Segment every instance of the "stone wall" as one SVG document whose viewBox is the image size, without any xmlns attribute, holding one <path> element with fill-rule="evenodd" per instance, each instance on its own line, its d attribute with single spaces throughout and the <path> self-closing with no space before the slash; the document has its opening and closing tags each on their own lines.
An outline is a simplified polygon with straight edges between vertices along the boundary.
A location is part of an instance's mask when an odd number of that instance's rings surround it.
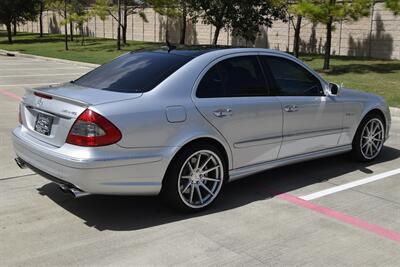
<svg viewBox="0 0 400 267">
<path fill-rule="evenodd" d="M 385 9 L 382 3 L 377 3 L 372 9 L 371 16 L 352 23 L 344 21 L 336 24 L 332 39 L 332 54 L 337 55 L 363 56 L 367 57 L 391 59 L 400 59 L 400 16 L 394 16 L 392 12 Z M 170 42 L 179 42 L 180 24 L 178 20 L 172 20 L 158 14 L 149 8 L 145 10 L 148 22 L 144 22 L 137 14 L 128 17 L 127 39 L 132 40 L 156 42 L 164 42 L 166 38 L 167 27 Z M 234 45 L 264 47 L 287 51 L 292 51 L 294 30 L 292 24 L 276 21 L 271 28 L 262 29 L 260 34 L 255 43 L 248 43 L 239 38 L 230 36 L 229 32 L 221 31 L 218 43 L 222 45 Z M 301 51 L 311 53 L 323 53 L 325 41 L 325 25 L 317 24 L 303 19 L 301 34 Z M 111 38 L 116 38 L 116 22 L 109 16 L 106 21 L 102 21 L 97 17 L 89 20 L 85 25 L 85 34 L 92 36 Z M 200 23 L 188 25 L 186 44 L 210 44 L 213 36 L 214 27 Z M 44 33 L 63 33 L 64 27 L 59 25 L 61 18 L 57 13 L 49 11 L 44 13 Z M 38 22 L 30 22 L 19 26 L 19 31 L 38 32 L 39 28 Z"/>
</svg>

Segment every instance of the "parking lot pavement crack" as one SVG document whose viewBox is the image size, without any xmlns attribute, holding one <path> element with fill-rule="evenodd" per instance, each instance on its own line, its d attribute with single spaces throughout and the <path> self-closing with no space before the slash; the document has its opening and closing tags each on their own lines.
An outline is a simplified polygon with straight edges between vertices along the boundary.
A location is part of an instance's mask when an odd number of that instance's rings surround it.
<svg viewBox="0 0 400 267">
<path fill-rule="evenodd" d="M 262 266 L 266 264 L 260 260 L 252 255 L 244 251 L 238 250 L 234 248 L 230 247 L 228 247 L 214 239 L 212 239 L 208 236 L 204 235 L 205 234 L 200 233 L 203 237 L 209 240 L 214 243 L 220 247 L 228 250 L 240 256 L 241 255 L 247 257 L 255 262 L 259 263 Z"/>
<path fill-rule="evenodd" d="M 0 181 L 10 180 L 14 179 L 27 177 L 36 175 L 36 173 L 32 173 L 23 175 L 8 177 L 0 178 Z"/>
<path fill-rule="evenodd" d="M 400 202 L 397 202 L 386 198 L 378 195 L 374 194 L 359 190 L 355 189 L 350 189 L 351 191 L 359 193 L 372 197 L 380 199 L 384 201 L 386 201 L 400 207 Z"/>
</svg>

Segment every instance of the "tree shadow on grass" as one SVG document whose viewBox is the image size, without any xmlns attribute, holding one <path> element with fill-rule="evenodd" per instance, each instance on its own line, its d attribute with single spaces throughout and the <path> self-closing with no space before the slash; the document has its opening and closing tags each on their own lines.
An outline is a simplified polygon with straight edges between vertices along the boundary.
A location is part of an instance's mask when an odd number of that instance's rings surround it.
<svg viewBox="0 0 400 267">
<path fill-rule="evenodd" d="M 360 74 L 371 73 L 382 73 L 380 74 L 394 73 L 400 70 L 400 62 L 395 62 L 391 63 L 387 63 L 365 64 L 351 64 L 332 66 L 331 70 L 327 74 L 334 75 L 338 75 L 350 73 Z"/>
<path fill-rule="evenodd" d="M 268 199 L 274 197 L 277 192 L 281 193 L 288 192 L 314 184 L 326 181 L 345 174 L 359 170 L 370 176 L 373 172 L 369 166 L 397 159 L 400 155 L 400 150 L 389 147 L 385 147 L 380 158 L 372 163 L 359 163 L 349 159 L 348 155 L 341 155 L 297 164 L 263 172 L 238 181 L 227 184 L 220 200 L 207 210 L 193 214 L 181 214 L 164 206 L 160 199 L 156 197 L 138 197 L 93 195 L 78 199 L 74 199 L 60 191 L 57 185 L 49 183 L 37 189 L 41 194 L 47 197 L 66 210 L 85 221 L 85 224 L 98 230 L 129 231 L 143 229 L 229 210 L 242 207 L 251 203 Z"/>
<path fill-rule="evenodd" d="M 23 39 L 18 39 L 19 37 L 18 35 L 17 38 L 13 38 L 13 40 L 12 44 L 30 44 L 49 43 L 53 43 L 62 42 L 64 41 L 63 37 L 59 37 L 49 36 L 47 37 L 45 36 L 41 38 L 38 36 L 37 38 Z M 0 44 L 11 44 L 6 40 L 2 40 L 1 42 L 0 40 Z"/>
</svg>

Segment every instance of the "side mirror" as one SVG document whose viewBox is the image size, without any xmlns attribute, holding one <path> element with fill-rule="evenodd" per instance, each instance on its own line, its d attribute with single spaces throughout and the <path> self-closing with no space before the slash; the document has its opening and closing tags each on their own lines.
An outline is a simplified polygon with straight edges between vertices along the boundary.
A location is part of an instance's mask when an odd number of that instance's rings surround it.
<svg viewBox="0 0 400 267">
<path fill-rule="evenodd" d="M 341 94 L 340 93 L 342 86 L 335 83 L 329 83 L 329 87 L 331 95 L 337 96 Z"/>
</svg>

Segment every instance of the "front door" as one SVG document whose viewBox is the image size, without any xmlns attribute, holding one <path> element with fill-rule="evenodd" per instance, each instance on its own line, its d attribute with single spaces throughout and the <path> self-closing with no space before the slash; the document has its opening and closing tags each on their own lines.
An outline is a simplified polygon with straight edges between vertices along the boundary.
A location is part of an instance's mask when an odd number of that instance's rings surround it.
<svg viewBox="0 0 400 267">
<path fill-rule="evenodd" d="M 323 87 L 321 80 L 303 66 L 292 60 L 283 57 L 275 56 L 262 56 L 261 59 L 274 81 L 275 92 L 278 96 L 283 108 L 283 137 L 282 146 L 279 153 L 279 158 L 283 158 L 331 148 L 337 146 L 342 131 L 343 111 L 342 104 L 336 100 L 335 96 L 326 96 Z"/>
</svg>

